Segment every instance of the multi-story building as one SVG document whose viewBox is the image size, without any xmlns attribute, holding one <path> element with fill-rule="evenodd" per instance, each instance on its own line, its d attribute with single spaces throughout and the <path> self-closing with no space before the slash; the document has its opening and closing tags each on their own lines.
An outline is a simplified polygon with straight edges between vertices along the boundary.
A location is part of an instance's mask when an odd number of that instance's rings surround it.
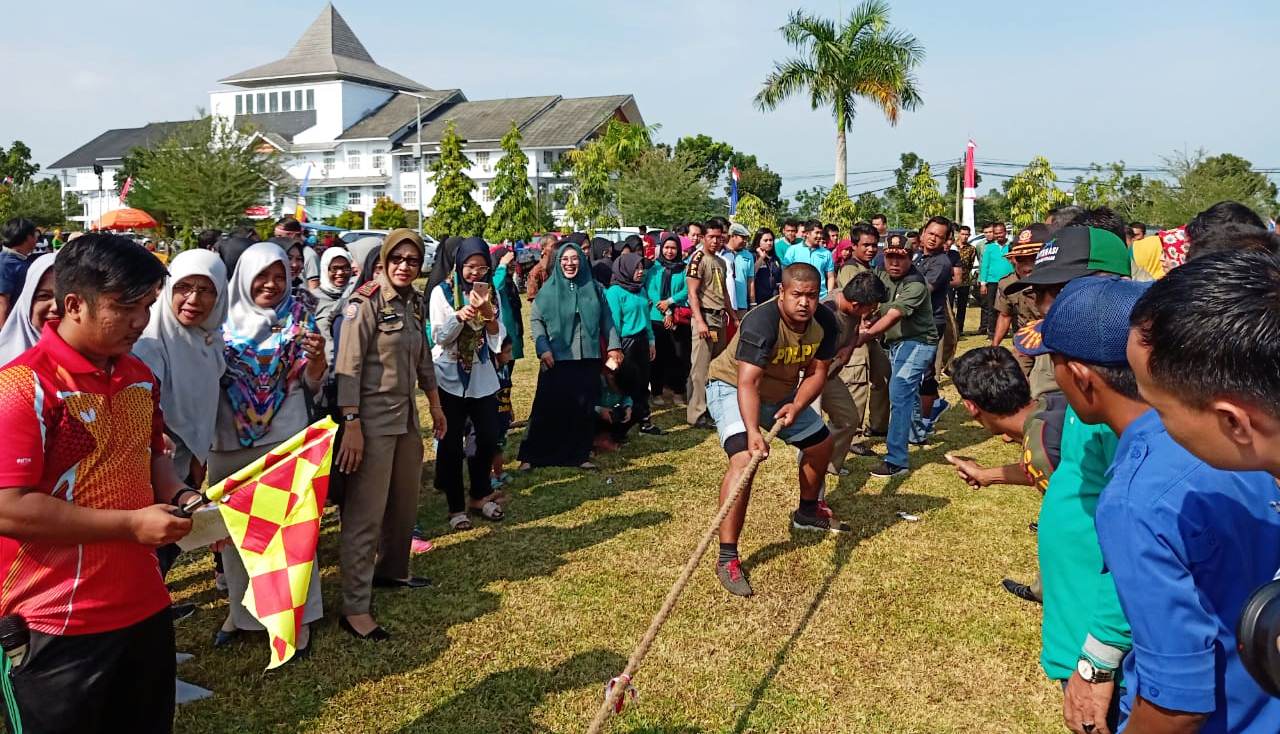
<svg viewBox="0 0 1280 734">
<path fill-rule="evenodd" d="M 499 141 L 514 121 L 521 131 L 530 182 L 546 205 L 564 198 L 556 193 L 568 183 L 553 172 L 561 156 L 593 139 L 612 120 L 644 124 L 635 100 L 630 94 L 570 99 L 555 95 L 472 101 L 459 89 L 434 89 L 378 65 L 333 5 L 329 3 L 284 58 L 220 79 L 226 87 L 210 93 L 209 112 L 238 126 L 250 125 L 263 142 L 279 151 L 285 169 L 298 184 L 308 177 L 307 212 L 313 220 L 348 210 L 368 213 L 377 199 L 386 196 L 416 212 L 435 195 L 429 174 L 447 123 L 454 122 L 473 166 L 468 173 L 477 183 L 476 199 L 488 213 L 493 206 L 489 190 L 501 152 Z M 124 156 L 135 147 L 153 145 L 164 139 L 179 122 L 151 123 L 140 128 L 108 130 L 46 168 L 60 177 L 64 191 L 79 194 L 84 212 L 74 219 L 90 222 L 120 206 L 118 173 Z M 293 197 L 277 196 L 256 214 L 273 216 L 294 209 Z"/>
</svg>

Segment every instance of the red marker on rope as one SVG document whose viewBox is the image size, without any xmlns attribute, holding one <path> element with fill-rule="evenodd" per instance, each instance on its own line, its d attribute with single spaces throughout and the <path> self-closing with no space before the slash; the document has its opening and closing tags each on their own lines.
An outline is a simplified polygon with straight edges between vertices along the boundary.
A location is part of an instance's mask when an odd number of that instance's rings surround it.
<svg viewBox="0 0 1280 734">
<path fill-rule="evenodd" d="M 638 697 L 638 692 L 631 684 L 631 677 L 624 674 L 613 678 L 608 681 L 605 686 L 605 700 L 608 701 L 614 689 L 618 685 L 622 685 L 624 689 L 621 695 L 618 696 L 613 706 L 615 714 L 621 714 L 625 705 L 628 695 L 633 702 Z"/>
</svg>

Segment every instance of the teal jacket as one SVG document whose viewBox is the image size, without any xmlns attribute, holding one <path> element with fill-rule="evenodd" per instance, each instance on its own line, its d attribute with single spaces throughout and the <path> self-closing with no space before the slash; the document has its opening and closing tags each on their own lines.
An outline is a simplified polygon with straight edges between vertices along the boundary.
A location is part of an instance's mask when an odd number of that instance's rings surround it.
<svg viewBox="0 0 1280 734">
<path fill-rule="evenodd" d="M 612 285 L 604 291 L 619 335 L 624 338 L 638 335 L 643 332 L 652 345 L 654 338 L 649 312 L 650 308 L 648 299 L 643 290 L 635 294 L 617 285 Z"/>
<path fill-rule="evenodd" d="M 659 311 L 656 304 L 661 300 L 662 285 L 664 268 L 654 262 L 646 272 L 644 284 L 650 306 L 649 317 L 651 321 L 662 321 L 664 317 L 663 313 Z M 688 289 L 685 269 L 672 274 L 670 299 L 672 306 L 688 306 Z"/>
<path fill-rule="evenodd" d="M 982 249 L 978 275 L 979 283 L 988 284 L 994 284 L 1004 277 L 1014 272 L 1013 266 L 1006 257 L 1009 250 L 1010 245 L 991 242 L 984 245 Z"/>
<path fill-rule="evenodd" d="M 506 282 L 510 275 L 506 266 L 499 265 L 494 272 L 493 288 L 499 296 L 500 315 L 507 334 L 512 344 L 512 356 L 515 361 L 524 356 L 522 332 L 522 326 L 519 322 L 516 310 L 509 301 L 506 287 Z"/>
</svg>

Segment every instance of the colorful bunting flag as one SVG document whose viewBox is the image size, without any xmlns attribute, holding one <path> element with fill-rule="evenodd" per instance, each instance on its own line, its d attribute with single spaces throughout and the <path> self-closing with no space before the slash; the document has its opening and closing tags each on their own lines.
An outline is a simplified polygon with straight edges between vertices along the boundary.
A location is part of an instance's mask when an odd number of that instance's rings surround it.
<svg viewBox="0 0 1280 734">
<path fill-rule="evenodd" d="M 205 496 L 218 504 L 222 518 L 250 578 L 242 604 L 267 629 L 271 651 L 270 670 L 284 664 L 294 655 L 318 544 L 321 516 L 326 500 L 336 424 L 327 417 L 286 440 L 275 449 L 208 490 Z"/>
</svg>

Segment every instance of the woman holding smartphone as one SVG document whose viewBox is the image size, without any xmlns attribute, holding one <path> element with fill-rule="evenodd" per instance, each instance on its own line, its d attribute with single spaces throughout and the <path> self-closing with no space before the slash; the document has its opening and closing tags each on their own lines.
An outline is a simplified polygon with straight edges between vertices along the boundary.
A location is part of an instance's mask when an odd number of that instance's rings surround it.
<svg viewBox="0 0 1280 734">
<path fill-rule="evenodd" d="M 459 244 L 451 277 L 437 285 L 429 295 L 429 313 L 434 344 L 432 355 L 441 402 L 448 427 L 437 452 L 437 485 L 447 494 L 450 526 L 455 530 L 466 530 L 472 527 L 468 510 L 473 510 L 489 521 L 500 521 L 504 516 L 499 500 L 504 499 L 491 488 L 492 458 L 498 443 L 498 393 L 501 386 L 496 362 L 506 333 L 491 280 L 493 268 L 488 245 L 479 237 L 469 237 Z M 463 443 L 469 420 L 475 432 L 476 448 L 473 456 L 464 458 Z M 469 500 L 464 495 L 463 460 L 468 464 Z"/>
</svg>

